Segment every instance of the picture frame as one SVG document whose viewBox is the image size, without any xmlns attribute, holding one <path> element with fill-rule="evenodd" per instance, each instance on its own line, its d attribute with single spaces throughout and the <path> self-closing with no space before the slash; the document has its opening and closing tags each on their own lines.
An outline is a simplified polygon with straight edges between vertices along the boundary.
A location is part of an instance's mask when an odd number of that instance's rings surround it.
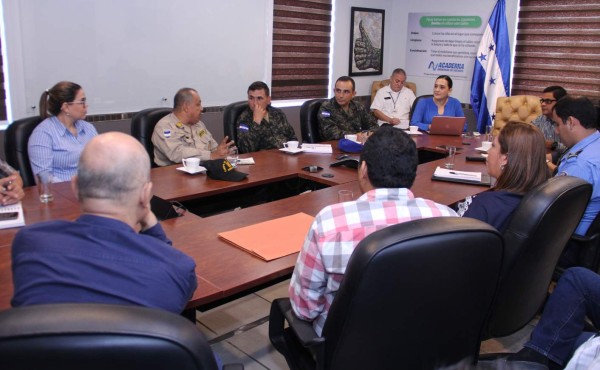
<svg viewBox="0 0 600 370">
<path fill-rule="evenodd" d="M 351 7 L 349 66 L 349 76 L 382 75 L 383 67 L 384 35 L 385 10 L 357 7 Z"/>
</svg>

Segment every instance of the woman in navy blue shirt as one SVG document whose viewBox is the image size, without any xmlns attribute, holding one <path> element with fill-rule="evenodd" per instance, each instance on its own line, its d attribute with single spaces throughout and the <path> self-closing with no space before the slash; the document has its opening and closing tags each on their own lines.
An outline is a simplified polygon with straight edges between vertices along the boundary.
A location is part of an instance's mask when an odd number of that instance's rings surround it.
<svg viewBox="0 0 600 370">
<path fill-rule="evenodd" d="M 410 125 L 417 125 L 422 130 L 427 131 L 434 116 L 465 117 L 459 100 L 449 96 L 452 90 L 453 82 L 449 76 L 445 75 L 441 75 L 436 80 L 434 84 L 433 97 L 429 98 L 424 98 L 419 100 L 411 118 Z"/>
<path fill-rule="evenodd" d="M 457 213 L 462 216 L 479 219 L 493 226 L 501 232 L 505 230 L 514 211 L 519 204 L 523 195 L 536 186 L 546 181 L 550 176 L 546 161 L 544 135 L 534 126 L 525 122 L 509 121 L 494 139 L 491 147 L 488 151 L 486 165 L 488 174 L 497 179 L 495 186 L 489 191 L 470 197 L 459 203 Z"/>
</svg>

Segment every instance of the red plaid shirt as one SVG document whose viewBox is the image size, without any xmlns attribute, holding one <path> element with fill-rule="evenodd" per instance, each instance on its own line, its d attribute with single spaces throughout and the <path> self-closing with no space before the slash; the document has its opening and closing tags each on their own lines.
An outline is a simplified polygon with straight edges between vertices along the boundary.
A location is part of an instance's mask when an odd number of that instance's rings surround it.
<svg viewBox="0 0 600 370">
<path fill-rule="evenodd" d="M 415 197 L 409 189 L 391 189 L 381 188 L 369 191 L 355 201 L 336 204 L 324 208 L 316 216 L 300 253 L 290 282 L 289 293 L 293 310 L 298 317 L 313 322 L 314 329 L 320 336 L 327 317 L 327 313 L 338 289 L 350 257 L 357 244 L 368 235 L 387 226 L 422 218 L 457 215 L 452 209 L 429 200 Z"/>
</svg>

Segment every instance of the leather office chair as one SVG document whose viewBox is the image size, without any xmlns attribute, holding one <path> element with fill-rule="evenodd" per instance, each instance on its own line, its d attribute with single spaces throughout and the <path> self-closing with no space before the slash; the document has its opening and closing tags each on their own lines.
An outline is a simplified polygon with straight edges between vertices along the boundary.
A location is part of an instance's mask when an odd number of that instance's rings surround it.
<svg viewBox="0 0 600 370">
<path fill-rule="evenodd" d="M 422 95 L 417 97 L 413 103 L 413 104 L 409 113 L 409 119 L 412 119 L 413 114 L 416 108 L 417 104 L 419 100 L 433 97 L 432 93 L 427 95 Z"/>
<path fill-rule="evenodd" d="M 351 256 L 342 282 L 331 307 L 321 337 L 316 336 L 311 323 L 298 319 L 291 310 L 289 298 L 273 300 L 269 322 L 269 336 L 276 349 L 284 354 L 291 369 L 432 369 L 457 362 L 466 357 L 476 358 L 479 350 L 480 336 L 491 306 L 500 271 L 502 255 L 502 237 L 494 228 L 478 220 L 466 218 L 443 217 L 417 220 L 387 227 L 373 233 L 360 242 Z M 315 355 L 316 363 L 306 353 L 308 348 Z M 284 330 L 284 318 L 290 325 Z"/>
<path fill-rule="evenodd" d="M 570 239 L 565 249 L 575 248 L 573 253 L 574 265 L 587 268 L 600 274 L 600 212 L 589 227 L 585 235 L 572 234 Z M 565 267 L 558 266 L 555 272 L 554 279 L 557 280 L 564 271 Z"/>
<path fill-rule="evenodd" d="M 493 131 L 493 135 L 497 135 L 507 122 L 513 120 L 529 123 L 533 121 L 537 116 L 541 115 L 541 105 L 539 101 L 539 97 L 528 95 L 514 95 L 509 97 L 501 97 L 497 99 L 496 108 Z"/>
<path fill-rule="evenodd" d="M 526 325 L 536 314 L 545 301 L 554 269 L 564 247 L 578 224 L 591 196 L 592 186 L 581 178 L 566 176 L 560 176 L 551 178 L 525 195 L 513 215 L 503 235 L 505 248 L 502 271 L 498 291 L 484 338 L 500 337 L 512 334 Z"/>
<path fill-rule="evenodd" d="M 140 141 L 145 148 L 149 155 L 152 168 L 159 166 L 154 163 L 154 146 L 151 140 L 154 129 L 159 120 L 172 112 L 172 108 L 149 108 L 138 112 L 132 117 L 131 126 L 131 135 Z"/>
<path fill-rule="evenodd" d="M 15 121 L 6 128 L 4 140 L 5 154 L 7 163 L 20 172 L 23 182 L 24 187 L 33 186 L 36 184 L 29 158 L 28 151 L 28 141 L 31 134 L 35 128 L 42 120 L 40 116 L 34 116 L 21 119 Z"/>
<path fill-rule="evenodd" d="M 376 94 L 379 89 L 390 84 L 390 80 L 386 78 L 386 80 L 377 81 L 373 81 L 371 89 L 371 105 L 373 101 Z M 417 87 L 415 83 L 406 81 L 405 82 L 404 86 L 412 90 L 415 95 L 417 94 Z"/>
<path fill-rule="evenodd" d="M 248 106 L 248 104 L 246 100 L 240 101 L 230 104 L 224 108 L 223 123 L 224 135 L 229 137 L 229 139 L 237 143 L 237 127 L 236 123 L 238 118 L 241 114 Z"/>
<path fill-rule="evenodd" d="M 92 304 L 50 304 L 15 308 L 0 313 L 0 356 L 3 368 L 16 370 L 23 369 L 76 369 L 97 370 L 110 368 L 131 370 L 164 369 L 196 369 L 217 370 L 217 365 L 210 347 L 202 333 L 188 320 L 179 315 L 156 309 L 135 306 Z M 243 366 L 233 366 L 228 369 L 243 369 Z"/>
<path fill-rule="evenodd" d="M 318 116 L 318 112 L 322 103 L 328 99 L 321 98 L 319 99 L 306 100 L 302 105 L 300 111 L 300 124 L 302 140 L 303 143 L 317 143 L 321 141 L 319 130 Z"/>
</svg>

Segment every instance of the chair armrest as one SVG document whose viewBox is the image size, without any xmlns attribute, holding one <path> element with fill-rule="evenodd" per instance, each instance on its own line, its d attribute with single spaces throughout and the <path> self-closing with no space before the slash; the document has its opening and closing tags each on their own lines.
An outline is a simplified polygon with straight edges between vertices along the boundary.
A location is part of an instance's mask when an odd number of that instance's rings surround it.
<svg viewBox="0 0 600 370">
<path fill-rule="evenodd" d="M 225 364 L 227 365 L 223 365 L 223 370 L 244 370 L 244 365 L 242 364 Z"/>
</svg>

